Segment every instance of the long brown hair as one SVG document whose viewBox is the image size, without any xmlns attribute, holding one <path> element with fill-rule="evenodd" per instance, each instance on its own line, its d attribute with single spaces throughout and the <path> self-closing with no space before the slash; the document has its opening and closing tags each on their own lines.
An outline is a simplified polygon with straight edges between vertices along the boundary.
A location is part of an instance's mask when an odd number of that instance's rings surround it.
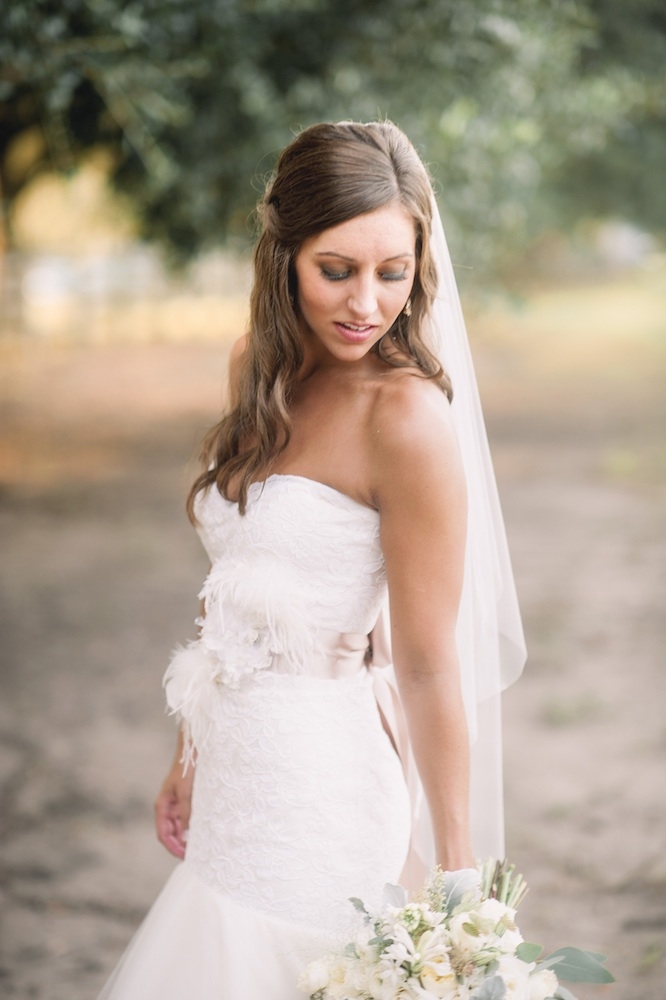
<svg viewBox="0 0 666 1000">
<path fill-rule="evenodd" d="M 302 131 L 280 155 L 273 176 L 257 209 L 262 230 L 254 251 L 254 283 L 251 295 L 249 332 L 240 370 L 237 402 L 205 438 L 201 456 L 205 468 L 193 484 L 188 499 L 188 513 L 193 521 L 196 495 L 214 484 L 227 499 L 232 485 L 242 514 L 245 510 L 249 485 L 264 474 L 290 441 L 291 425 L 289 407 L 292 392 L 304 359 L 303 340 L 295 307 L 296 285 L 294 262 L 303 241 L 350 219 L 396 202 L 414 219 L 416 230 L 416 271 L 411 296 L 411 315 L 401 313 L 386 336 L 373 348 L 388 365 L 417 367 L 425 378 L 434 379 L 451 398 L 451 385 L 436 357 L 423 341 L 422 330 L 437 288 L 437 274 L 430 250 L 431 188 L 426 169 L 406 136 L 391 122 L 367 123 L 316 124 Z"/>
</svg>

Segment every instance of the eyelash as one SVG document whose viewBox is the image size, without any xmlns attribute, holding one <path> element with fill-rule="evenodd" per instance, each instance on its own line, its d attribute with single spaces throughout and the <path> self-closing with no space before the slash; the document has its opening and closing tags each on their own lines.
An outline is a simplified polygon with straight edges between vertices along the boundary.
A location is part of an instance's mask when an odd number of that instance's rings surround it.
<svg viewBox="0 0 666 1000">
<path fill-rule="evenodd" d="M 322 267 L 321 272 L 323 277 L 330 281 L 342 281 L 350 277 L 351 271 L 336 272 L 330 271 Z M 383 281 L 389 282 L 406 280 L 406 272 L 383 272 L 380 276 Z"/>
</svg>

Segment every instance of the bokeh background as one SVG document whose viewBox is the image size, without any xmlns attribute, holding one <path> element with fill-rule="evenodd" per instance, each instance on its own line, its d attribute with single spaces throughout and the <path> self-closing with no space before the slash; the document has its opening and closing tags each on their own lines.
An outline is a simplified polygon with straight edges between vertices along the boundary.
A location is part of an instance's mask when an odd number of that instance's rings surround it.
<svg viewBox="0 0 666 1000">
<path fill-rule="evenodd" d="M 608 954 L 618 985 L 576 989 L 582 1000 L 663 1000 L 666 995 L 665 675 L 666 343 L 666 9 L 659 0 L 247 0 L 5 0 L 0 11 L 0 504 L 2 697 L 0 701 L 0 994 L 9 997 L 79 1000 L 95 995 L 173 863 L 152 838 L 151 802 L 172 753 L 174 726 L 164 715 L 160 681 L 172 645 L 191 635 L 205 559 L 182 511 L 198 442 L 223 405 L 228 347 L 245 326 L 253 205 L 278 151 L 300 127 L 320 119 L 392 117 L 413 137 L 432 169 L 463 293 L 531 653 L 524 677 L 504 697 L 508 853 L 532 886 L 520 919 L 525 936 L 551 947 L 573 942 Z"/>
</svg>

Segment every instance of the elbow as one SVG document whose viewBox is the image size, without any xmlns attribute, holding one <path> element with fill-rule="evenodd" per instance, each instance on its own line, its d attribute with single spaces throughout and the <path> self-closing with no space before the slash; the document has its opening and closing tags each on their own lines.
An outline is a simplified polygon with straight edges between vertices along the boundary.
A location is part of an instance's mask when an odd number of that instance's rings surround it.
<svg viewBox="0 0 666 1000">
<path fill-rule="evenodd" d="M 425 620 L 413 614 L 407 616 L 401 621 L 394 621 L 391 636 L 393 659 L 397 679 L 401 688 L 433 690 L 440 687 L 453 687 L 460 684 L 460 672 L 455 619 L 442 613 L 435 625 L 429 615 Z"/>
<path fill-rule="evenodd" d="M 460 687 L 459 661 L 455 644 L 451 644 L 435 651 L 431 650 L 410 651 L 403 655 L 396 656 L 395 661 L 396 675 L 402 688 L 429 689 Z"/>
</svg>

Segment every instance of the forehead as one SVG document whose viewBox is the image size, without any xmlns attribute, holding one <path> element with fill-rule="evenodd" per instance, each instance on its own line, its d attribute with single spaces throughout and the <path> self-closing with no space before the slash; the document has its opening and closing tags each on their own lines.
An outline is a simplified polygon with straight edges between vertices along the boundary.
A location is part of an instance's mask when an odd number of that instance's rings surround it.
<svg viewBox="0 0 666 1000">
<path fill-rule="evenodd" d="M 301 250 L 313 253 L 337 253 L 351 257 L 370 255 L 383 259 L 397 255 L 414 253 L 416 234 L 415 221 L 400 204 L 391 204 L 367 213 L 356 216 L 338 225 L 331 227 L 308 239 L 303 244 Z"/>
</svg>

